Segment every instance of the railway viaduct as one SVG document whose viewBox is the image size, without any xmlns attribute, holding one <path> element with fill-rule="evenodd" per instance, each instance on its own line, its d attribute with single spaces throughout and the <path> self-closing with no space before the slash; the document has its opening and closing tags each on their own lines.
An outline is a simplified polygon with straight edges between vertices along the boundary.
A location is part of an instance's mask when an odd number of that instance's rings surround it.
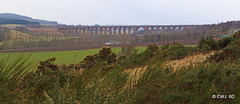
<svg viewBox="0 0 240 104">
<path fill-rule="evenodd" d="M 133 25 L 131 26 L 72 26 L 58 27 L 58 30 L 62 32 L 68 32 L 81 35 L 107 35 L 105 34 L 112 35 L 124 35 L 133 34 L 137 34 L 137 31 L 141 28 L 144 33 L 147 34 L 159 34 L 161 30 L 162 31 L 181 31 L 185 29 L 199 30 L 206 30 L 214 26 L 210 25 Z"/>
</svg>

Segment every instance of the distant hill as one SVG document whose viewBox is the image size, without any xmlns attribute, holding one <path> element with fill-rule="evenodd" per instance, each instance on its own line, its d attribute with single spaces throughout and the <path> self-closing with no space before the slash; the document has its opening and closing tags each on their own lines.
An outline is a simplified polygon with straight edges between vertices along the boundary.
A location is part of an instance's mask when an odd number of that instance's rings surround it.
<svg viewBox="0 0 240 104">
<path fill-rule="evenodd" d="M 40 25 L 39 22 L 28 21 L 19 19 L 3 18 L 0 18 L 0 25 L 10 24 L 14 24 L 25 25 Z"/>
<path fill-rule="evenodd" d="M 23 20 L 31 22 L 37 22 L 41 24 L 42 25 L 57 25 L 59 24 L 55 21 L 51 21 L 36 19 L 34 19 L 30 17 L 20 15 L 16 14 L 8 13 L 0 13 L 0 20 L 2 18 L 6 19 L 10 19 Z"/>
</svg>

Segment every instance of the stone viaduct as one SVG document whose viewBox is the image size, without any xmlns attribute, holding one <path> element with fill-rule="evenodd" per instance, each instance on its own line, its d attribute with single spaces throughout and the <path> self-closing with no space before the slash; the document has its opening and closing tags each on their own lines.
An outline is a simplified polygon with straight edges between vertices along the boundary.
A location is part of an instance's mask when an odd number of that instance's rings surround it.
<svg viewBox="0 0 240 104">
<path fill-rule="evenodd" d="M 161 30 L 162 31 L 181 31 L 185 29 L 191 29 L 195 30 L 199 29 L 204 30 L 208 29 L 213 26 L 211 25 L 133 25 L 131 26 L 66 26 L 58 27 L 58 30 L 62 32 L 68 32 L 81 35 L 107 35 L 105 34 L 112 35 L 122 35 L 133 34 L 137 34 L 137 31 L 139 31 L 140 27 L 145 34 L 159 34 Z"/>
</svg>

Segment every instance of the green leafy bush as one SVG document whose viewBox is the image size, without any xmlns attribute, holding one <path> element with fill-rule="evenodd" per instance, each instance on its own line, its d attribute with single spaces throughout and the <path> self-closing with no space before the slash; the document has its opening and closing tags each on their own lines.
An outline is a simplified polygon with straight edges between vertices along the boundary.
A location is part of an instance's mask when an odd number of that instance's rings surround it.
<svg viewBox="0 0 240 104">
<path fill-rule="evenodd" d="M 220 49 L 223 49 L 230 44 L 233 39 L 233 37 L 225 37 L 219 40 L 218 41 L 217 43 Z"/>
<path fill-rule="evenodd" d="M 159 48 L 156 44 L 152 44 L 152 45 L 147 46 L 147 48 L 144 53 L 145 53 L 145 54 L 150 56 L 150 58 L 153 58 L 157 53 L 159 49 Z"/>
<path fill-rule="evenodd" d="M 132 46 L 128 46 L 126 47 L 121 47 L 121 52 L 118 53 L 118 55 L 119 57 L 124 56 L 128 57 L 133 53 L 137 53 L 138 50 L 134 47 Z"/>
<path fill-rule="evenodd" d="M 112 51 L 110 47 L 103 47 L 99 52 L 98 54 L 90 55 L 88 55 L 88 56 L 84 58 L 84 60 L 80 62 L 81 66 L 81 68 L 89 69 L 95 66 L 103 65 L 102 66 L 102 68 L 108 70 L 112 67 L 117 60 L 117 55 L 114 53 Z"/>
<path fill-rule="evenodd" d="M 185 47 L 181 44 L 171 44 L 166 50 L 165 48 L 163 52 L 162 55 L 163 53 L 163 58 L 166 58 L 167 57 L 172 60 L 179 59 L 181 59 L 193 52 L 194 48 L 190 47 Z"/>
<path fill-rule="evenodd" d="M 222 52 L 218 52 L 213 55 L 211 55 L 208 59 L 208 61 L 214 62 L 218 62 L 224 60 L 230 59 L 231 60 L 236 60 L 240 58 L 240 32 L 238 32 L 234 34 L 232 42 L 228 44 L 229 45 L 225 47 Z"/>
<path fill-rule="evenodd" d="M 129 57 L 120 57 L 118 62 L 120 66 L 124 67 L 124 69 L 133 68 L 137 66 L 141 66 L 146 64 L 149 63 L 149 59 L 150 60 L 160 52 L 159 47 L 155 44 L 147 46 L 147 48 L 144 52 L 136 53 L 137 52 L 132 53 Z"/>
<path fill-rule="evenodd" d="M 218 44 L 217 43 L 213 38 L 212 36 L 208 36 L 210 37 L 203 38 L 201 39 L 197 47 L 198 51 L 203 52 L 209 52 L 211 50 L 218 50 L 219 48 Z"/>
<path fill-rule="evenodd" d="M 98 56 L 98 54 L 93 54 L 95 55 L 89 55 L 85 57 L 83 61 L 80 62 L 80 66 L 81 68 L 90 69 L 91 68 L 99 62 L 100 60 Z"/>
</svg>

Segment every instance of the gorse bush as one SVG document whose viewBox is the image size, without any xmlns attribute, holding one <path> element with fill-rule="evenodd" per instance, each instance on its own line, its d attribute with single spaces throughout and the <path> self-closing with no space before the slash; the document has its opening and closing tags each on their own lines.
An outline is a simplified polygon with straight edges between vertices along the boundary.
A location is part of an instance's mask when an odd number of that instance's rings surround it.
<svg viewBox="0 0 240 104">
<path fill-rule="evenodd" d="M 55 84 L 56 82 L 59 83 L 59 87 L 63 88 L 65 85 L 68 79 L 74 78 L 73 77 L 73 75 L 65 71 L 70 71 L 68 70 L 62 69 L 62 68 L 55 64 L 54 65 L 54 60 L 55 62 L 56 58 L 50 58 L 50 59 L 43 61 L 41 61 L 39 66 L 37 68 L 36 72 L 31 72 L 29 73 L 22 79 L 20 89 L 29 89 L 24 92 L 26 96 L 25 97 L 33 101 L 38 102 L 42 102 L 46 99 L 44 96 L 44 91 L 49 92 L 50 92 L 56 87 Z"/>
<path fill-rule="evenodd" d="M 230 45 L 225 48 L 224 49 L 222 52 L 217 52 L 216 54 L 209 56 L 211 57 L 207 59 L 210 61 L 213 61 L 218 62 L 224 60 L 230 59 L 232 60 L 236 60 L 240 58 L 240 46 L 239 48 L 240 44 L 240 40 L 235 40 L 237 41 L 232 42 Z"/>
<path fill-rule="evenodd" d="M 217 41 L 217 43 L 219 47 L 219 49 L 223 49 L 227 46 L 233 41 L 233 37 L 225 37 Z"/>
<path fill-rule="evenodd" d="M 144 52 L 136 53 L 137 52 L 132 53 L 129 57 L 120 57 L 118 63 L 119 65 L 124 67 L 124 69 L 133 68 L 137 66 L 141 66 L 147 64 L 149 61 L 150 60 L 160 52 L 159 47 L 156 45 L 155 44 L 147 46 L 147 48 Z"/>
<path fill-rule="evenodd" d="M 218 52 L 215 54 L 210 56 L 208 59 L 210 62 L 218 62 L 224 60 L 230 59 L 231 60 L 236 60 L 240 58 L 240 32 L 238 32 L 233 35 L 233 39 L 230 40 L 233 40 L 229 42 L 227 46 L 226 45 L 222 52 Z"/>
<path fill-rule="evenodd" d="M 179 59 L 181 59 L 188 55 L 194 51 L 194 48 L 190 47 L 185 47 L 181 44 L 173 43 L 175 44 L 169 44 L 171 45 L 167 46 L 169 48 L 164 48 L 162 55 L 163 55 L 163 58 L 167 57 L 172 60 Z M 164 47 L 166 47 L 165 45 Z"/>
<path fill-rule="evenodd" d="M 238 37 L 238 32 L 233 35 L 235 36 L 225 37 L 224 37 L 218 40 L 219 41 L 214 40 L 212 36 L 211 36 L 204 38 L 201 39 L 198 46 L 197 47 L 198 51 L 207 53 L 211 50 L 216 50 L 223 49 L 228 46 L 232 42 L 238 39 L 239 35 Z"/>
<path fill-rule="evenodd" d="M 169 43 L 165 44 L 161 46 L 161 50 L 163 51 L 169 48 L 171 45 L 172 44 Z"/>
<path fill-rule="evenodd" d="M 147 48 L 144 52 L 145 54 L 150 56 L 150 58 L 152 58 L 156 55 L 159 50 L 159 47 L 155 44 L 147 46 Z"/>
<path fill-rule="evenodd" d="M 112 52 L 111 48 L 107 47 L 103 47 L 99 52 L 98 54 L 90 55 L 88 55 L 88 56 L 84 58 L 84 60 L 80 62 L 81 68 L 89 69 L 97 65 L 102 65 L 102 68 L 107 70 L 111 69 L 111 68 L 117 60 L 117 56 L 116 54 Z"/>
<path fill-rule="evenodd" d="M 103 47 L 99 52 L 99 57 L 101 60 L 102 61 L 106 61 L 108 65 L 110 65 L 116 62 L 117 61 L 116 57 L 117 59 L 117 55 L 114 53 L 112 51 L 110 47 Z"/>
<path fill-rule="evenodd" d="M 136 53 L 137 53 L 138 50 L 134 47 L 132 46 L 129 46 L 125 47 L 121 47 L 121 50 L 118 54 L 119 57 L 129 57 L 131 54 Z"/>
<path fill-rule="evenodd" d="M 211 50 L 218 50 L 219 48 L 218 44 L 217 43 L 213 38 L 212 36 L 208 36 L 210 37 L 203 38 L 201 39 L 197 47 L 198 51 L 207 53 Z"/>
<path fill-rule="evenodd" d="M 95 55 L 89 55 L 85 57 L 83 61 L 80 62 L 80 66 L 81 68 L 90 69 L 91 68 L 99 62 L 101 60 L 98 58 L 98 54 L 93 54 Z"/>
</svg>

